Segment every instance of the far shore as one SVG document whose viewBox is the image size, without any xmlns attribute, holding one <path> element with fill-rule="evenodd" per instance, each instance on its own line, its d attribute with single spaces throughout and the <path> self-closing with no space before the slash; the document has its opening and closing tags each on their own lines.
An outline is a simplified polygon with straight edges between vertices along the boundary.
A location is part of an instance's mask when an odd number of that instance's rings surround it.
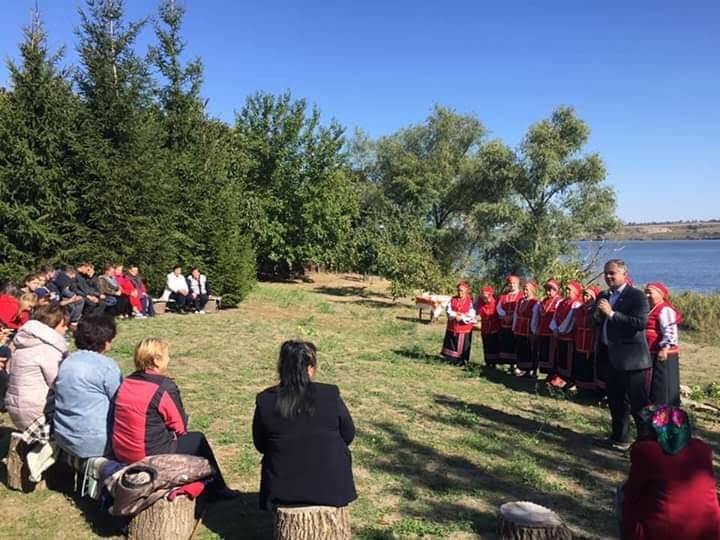
<svg viewBox="0 0 720 540">
<path fill-rule="evenodd" d="M 642 223 L 624 224 L 618 233 L 603 239 L 612 241 L 635 240 L 641 241 L 662 240 L 720 240 L 720 221 L 695 222 Z M 585 238 L 581 240 L 594 240 L 596 239 Z"/>
</svg>

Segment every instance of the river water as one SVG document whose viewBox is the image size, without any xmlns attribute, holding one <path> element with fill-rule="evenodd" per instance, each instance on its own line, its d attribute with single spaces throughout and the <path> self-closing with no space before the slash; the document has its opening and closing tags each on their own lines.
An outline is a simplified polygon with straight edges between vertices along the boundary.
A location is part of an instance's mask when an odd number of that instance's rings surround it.
<svg viewBox="0 0 720 540">
<path fill-rule="evenodd" d="M 597 272 L 601 271 L 604 261 L 611 258 L 623 259 L 629 266 L 631 276 L 637 287 L 652 280 L 664 282 L 673 292 L 687 291 L 702 292 L 720 291 L 720 240 L 653 240 L 649 241 L 621 241 L 601 242 L 587 241 L 577 242 L 582 257 L 589 262 L 599 247 L 603 247 L 597 262 Z"/>
</svg>

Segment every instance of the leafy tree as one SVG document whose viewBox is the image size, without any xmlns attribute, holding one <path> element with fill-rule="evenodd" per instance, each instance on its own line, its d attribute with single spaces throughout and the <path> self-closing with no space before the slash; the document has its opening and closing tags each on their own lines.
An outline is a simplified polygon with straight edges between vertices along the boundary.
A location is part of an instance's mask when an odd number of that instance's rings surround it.
<svg viewBox="0 0 720 540">
<path fill-rule="evenodd" d="M 70 236 L 82 227 L 75 218 L 76 207 L 74 197 L 78 189 L 78 184 L 71 170 L 70 162 L 74 153 L 74 123 L 78 109 L 77 99 L 73 96 L 66 72 L 58 67 L 63 54 L 62 50 L 54 54 L 49 53 L 46 35 L 38 12 L 34 12 L 31 23 L 24 31 L 24 40 L 20 46 L 20 63 L 8 62 L 12 87 L 10 92 L 0 94 L 0 216 L 0 270 L 15 276 L 41 262 L 55 260 Z"/>
<path fill-rule="evenodd" d="M 477 205 L 475 210 L 476 228 L 495 244 L 485 251 L 485 257 L 496 274 L 511 272 L 524 272 L 541 280 L 557 269 L 558 259 L 562 256 L 574 255 L 575 249 L 571 242 L 579 237 L 603 235 L 618 225 L 614 215 L 615 199 L 613 190 L 603 183 L 607 172 L 598 154 L 582 155 L 581 151 L 588 139 L 590 130 L 586 123 L 577 117 L 572 108 L 562 107 L 555 110 L 550 117 L 531 126 L 518 151 L 513 152 L 497 143 L 492 153 L 485 156 L 483 174 L 509 180 L 512 191 L 511 196 L 498 203 L 483 202 Z"/>
<path fill-rule="evenodd" d="M 394 202 L 403 213 L 416 218 L 416 228 L 422 228 L 435 258 L 447 272 L 462 266 L 463 258 L 471 253 L 475 242 L 472 228 L 467 226 L 468 217 L 474 204 L 479 201 L 497 201 L 503 196 L 505 185 L 492 182 L 494 177 L 480 174 L 480 157 L 484 144 L 485 128 L 475 116 L 459 114 L 448 108 L 436 106 L 424 123 L 406 128 L 376 142 L 374 150 L 374 159 L 366 168 L 369 178 L 381 185 L 387 197 Z"/>
<path fill-rule="evenodd" d="M 344 169 L 345 157 L 341 150 L 344 144 L 343 129 L 334 121 L 328 126 L 320 125 L 320 112 L 316 107 L 308 112 L 305 100 L 293 100 L 289 92 L 279 96 L 259 93 L 249 98 L 235 121 L 235 179 L 244 186 L 251 199 L 247 203 L 246 220 L 252 231 L 259 264 L 264 270 L 285 272 L 303 263 L 334 264 L 340 259 L 340 247 L 348 239 L 352 217 L 358 212 L 350 181 Z"/>
</svg>

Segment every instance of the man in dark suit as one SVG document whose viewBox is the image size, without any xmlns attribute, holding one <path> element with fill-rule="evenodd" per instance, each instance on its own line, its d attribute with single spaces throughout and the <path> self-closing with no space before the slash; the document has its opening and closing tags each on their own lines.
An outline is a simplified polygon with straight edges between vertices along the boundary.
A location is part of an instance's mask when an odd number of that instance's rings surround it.
<svg viewBox="0 0 720 540">
<path fill-rule="evenodd" d="M 631 286 L 628 282 L 628 269 L 624 261 L 617 259 L 611 259 L 604 266 L 604 277 L 609 289 L 600 295 L 594 313 L 594 319 L 599 324 L 598 363 L 608 362 L 607 393 L 612 422 L 612 431 L 610 439 L 613 447 L 624 450 L 629 447 L 629 412 L 634 417 L 637 426 L 641 426 L 640 410 L 649 403 L 649 395 L 652 362 L 645 337 L 645 331 L 649 309 L 648 301 L 642 291 Z"/>
</svg>

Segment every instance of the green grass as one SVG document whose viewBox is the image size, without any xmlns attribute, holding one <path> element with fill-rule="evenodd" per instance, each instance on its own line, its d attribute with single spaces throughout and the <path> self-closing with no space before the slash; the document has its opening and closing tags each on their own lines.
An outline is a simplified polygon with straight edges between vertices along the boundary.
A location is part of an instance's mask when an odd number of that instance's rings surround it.
<svg viewBox="0 0 720 540">
<path fill-rule="evenodd" d="M 198 538 L 268 538 L 272 526 L 269 516 L 257 510 L 260 456 L 252 446 L 251 425 L 255 394 L 276 381 L 275 365 L 280 342 L 291 337 L 315 341 L 319 351 L 318 380 L 338 384 L 355 421 L 358 433 L 351 447 L 359 498 L 351 507 L 355 539 L 432 538 L 493 538 L 497 506 L 510 500 L 530 500 L 556 510 L 580 538 L 613 537 L 612 488 L 627 475 L 627 458 L 595 446 L 592 441 L 608 432 L 609 412 L 586 400 L 547 395 L 539 384 L 482 369 L 479 342 L 474 342 L 473 365 L 467 369 L 450 366 L 437 358 L 445 326 L 415 322 L 415 311 L 409 303 L 392 303 L 382 282 L 363 283 L 340 276 L 318 275 L 312 284 L 260 284 L 239 309 L 206 316 L 163 316 L 149 321 L 123 321 L 111 354 L 126 372 L 131 371 L 133 346 L 143 337 L 153 335 L 171 341 L 171 373 L 181 390 L 192 429 L 206 431 L 230 483 L 244 492 L 240 500 L 209 506 Z M 1 538 L 86 538 L 119 536 L 118 523 L 58 492 L 19 494 L 0 486 L 3 515 L 0 528 Z M 682 380 L 710 397 L 720 393 L 712 386 L 720 367 L 719 349 L 706 343 L 682 343 Z M 720 442 L 720 422 L 709 416 L 695 417 L 700 433 L 715 446 Z"/>
</svg>

